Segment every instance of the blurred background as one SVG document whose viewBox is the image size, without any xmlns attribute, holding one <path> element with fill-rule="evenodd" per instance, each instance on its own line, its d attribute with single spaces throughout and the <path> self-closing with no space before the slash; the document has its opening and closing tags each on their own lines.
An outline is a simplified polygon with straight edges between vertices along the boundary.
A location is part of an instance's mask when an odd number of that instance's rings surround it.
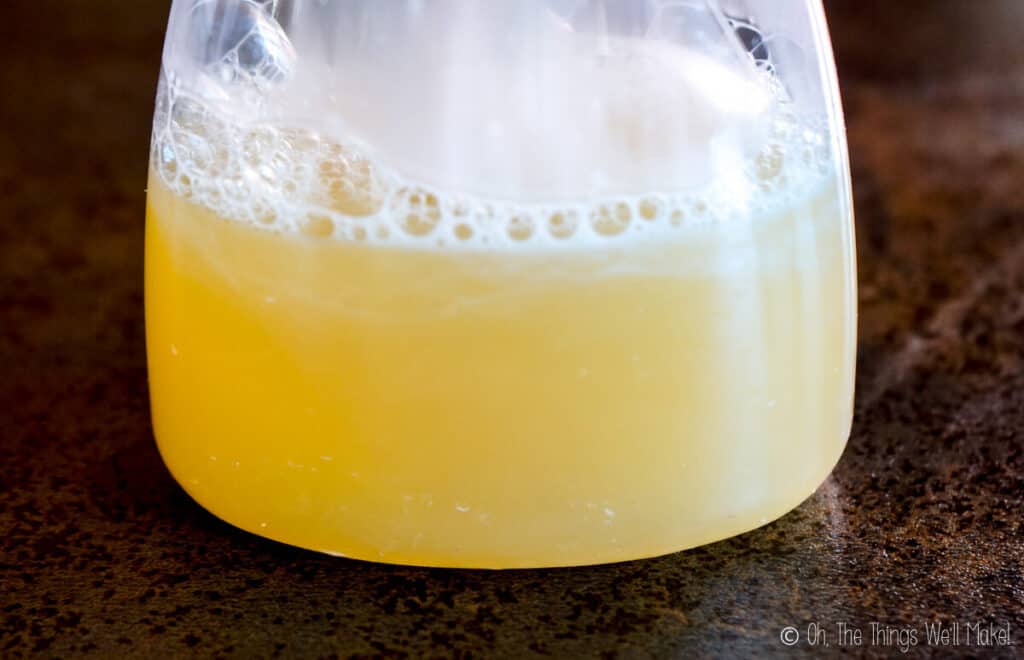
<svg viewBox="0 0 1024 660">
<path fill-rule="evenodd" d="M 1024 434 L 1024 41 L 1024 3 L 1014 0 L 827 0 L 847 116 L 857 213 L 861 310 L 856 417 L 850 443 L 832 478 L 798 510 L 762 529 L 707 547 L 653 560 L 579 570 L 490 574 L 376 566 L 310 555 L 243 534 L 206 515 L 173 483 L 156 454 L 149 426 L 142 311 L 142 241 L 149 131 L 168 2 L 113 0 L 9 0 L 0 11 L 0 561 L 0 655 L 299 655 L 495 653 L 501 655 L 639 655 L 769 653 L 780 652 L 779 629 L 815 621 L 883 622 L 920 628 L 925 621 L 1013 623 L 1016 643 L 1024 624 Z"/>
</svg>

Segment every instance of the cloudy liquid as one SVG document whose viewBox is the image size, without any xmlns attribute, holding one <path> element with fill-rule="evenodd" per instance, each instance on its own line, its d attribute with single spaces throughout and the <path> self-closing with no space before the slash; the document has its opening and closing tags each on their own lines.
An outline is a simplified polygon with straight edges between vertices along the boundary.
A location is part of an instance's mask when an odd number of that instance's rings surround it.
<svg viewBox="0 0 1024 660">
<path fill-rule="evenodd" d="M 838 185 L 827 173 L 784 204 L 765 197 L 729 221 L 689 222 L 679 209 L 640 202 L 618 209 L 628 233 L 602 235 L 599 212 L 587 238 L 556 238 L 565 221 L 547 218 L 548 243 L 460 244 L 455 224 L 448 240 L 405 241 L 338 238 L 314 222 L 277 232 L 222 214 L 155 176 L 150 179 L 146 245 L 147 333 L 154 426 L 161 453 L 175 477 L 202 506 L 243 529 L 297 546 L 364 559 L 433 566 L 500 567 L 579 565 L 651 556 L 714 541 L 761 525 L 795 506 L 819 485 L 840 456 L 850 425 L 854 326 L 852 266 Z M 429 196 L 417 202 L 428 210 L 443 203 Z"/>
</svg>

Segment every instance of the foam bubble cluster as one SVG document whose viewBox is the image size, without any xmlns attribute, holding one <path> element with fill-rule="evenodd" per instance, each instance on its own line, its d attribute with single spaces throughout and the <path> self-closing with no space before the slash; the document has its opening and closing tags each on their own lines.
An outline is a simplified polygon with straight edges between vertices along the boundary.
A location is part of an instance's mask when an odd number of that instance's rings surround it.
<svg viewBox="0 0 1024 660">
<path fill-rule="evenodd" d="M 733 163 L 705 185 L 681 191 L 667 191 L 544 202 L 523 202 L 437 187 L 409 179 L 351 143 L 306 128 L 265 121 L 238 123 L 221 110 L 162 82 L 155 121 L 152 160 L 154 171 L 171 191 L 228 219 L 268 230 L 322 240 L 328 239 L 422 248 L 457 247 L 485 249 L 589 246 L 608 242 L 658 237 L 690 226 L 715 222 L 740 222 L 794 205 L 813 194 L 833 169 L 831 141 L 823 122 L 803 119 L 782 109 L 774 114 L 761 149 L 749 159 Z"/>
</svg>

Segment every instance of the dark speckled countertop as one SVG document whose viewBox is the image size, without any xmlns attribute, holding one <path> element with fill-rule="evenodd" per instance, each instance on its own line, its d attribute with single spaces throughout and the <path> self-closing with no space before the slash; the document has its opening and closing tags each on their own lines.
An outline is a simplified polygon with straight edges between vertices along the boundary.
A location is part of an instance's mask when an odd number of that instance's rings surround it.
<svg viewBox="0 0 1024 660">
<path fill-rule="evenodd" d="M 142 316 L 142 236 L 148 133 L 167 2 L 115 0 L 12 0 L 0 9 L 0 457 L 0 657 L 92 655 L 96 657 L 412 655 L 578 656 L 771 655 L 784 653 L 779 630 L 790 624 L 802 633 L 797 652 L 837 651 L 839 621 L 862 632 L 861 644 L 845 647 L 857 655 L 896 655 L 901 630 L 916 630 L 913 654 L 1024 654 L 1024 41 L 1024 4 L 1016 0 L 851 0 L 828 2 L 848 115 L 858 217 L 861 315 L 856 416 L 851 441 L 832 477 L 796 511 L 761 529 L 702 548 L 651 560 L 580 569 L 507 572 L 432 570 L 374 565 L 310 554 L 242 533 L 205 513 L 172 481 L 157 455 L 149 424 Z M 935 621 L 1010 628 L 1011 646 L 927 646 L 924 625 Z M 810 624 L 820 624 L 832 646 L 811 648 L 805 638 Z M 872 639 L 872 621 L 898 632 Z"/>
</svg>

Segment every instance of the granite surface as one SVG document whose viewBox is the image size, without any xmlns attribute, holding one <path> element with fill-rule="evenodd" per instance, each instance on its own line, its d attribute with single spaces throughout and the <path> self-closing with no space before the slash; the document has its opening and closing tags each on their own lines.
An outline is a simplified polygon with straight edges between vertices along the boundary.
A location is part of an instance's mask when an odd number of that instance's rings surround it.
<svg viewBox="0 0 1024 660">
<path fill-rule="evenodd" d="M 1024 655 L 1024 45 L 1019 38 L 1024 5 L 1016 0 L 829 1 L 847 111 L 858 215 L 861 313 L 856 418 L 848 448 L 831 478 L 801 507 L 773 524 L 737 538 L 658 559 L 582 569 L 505 572 L 433 570 L 383 566 L 313 555 L 240 532 L 205 513 L 176 486 L 158 458 L 149 426 L 142 316 L 142 238 L 147 142 L 166 2 L 113 0 L 13 0 L 0 11 L 0 416 L 0 657 L 331 656 L 335 655 L 654 656 L 737 656 L 838 651 L 837 621 L 862 631 L 861 644 L 844 648 L 856 655 L 896 655 L 903 630 L 916 629 L 912 655 Z M 1010 626 L 1010 646 L 927 646 L 926 622 Z M 814 622 L 828 634 L 829 649 L 809 646 L 805 635 Z M 792 650 L 780 643 L 780 629 L 795 625 L 802 638 Z M 872 640 L 872 621 L 898 630 Z"/>
</svg>

